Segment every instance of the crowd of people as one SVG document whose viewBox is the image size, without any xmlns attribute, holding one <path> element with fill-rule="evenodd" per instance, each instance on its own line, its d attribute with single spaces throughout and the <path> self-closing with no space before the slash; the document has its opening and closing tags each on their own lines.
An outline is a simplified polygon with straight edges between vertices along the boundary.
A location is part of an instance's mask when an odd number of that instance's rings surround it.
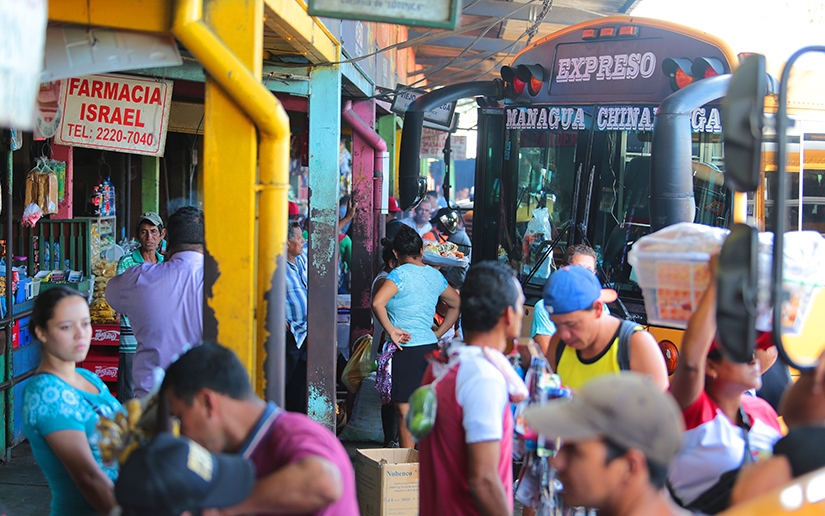
<svg viewBox="0 0 825 516">
<path fill-rule="evenodd" d="M 120 372 L 116 399 L 97 375 L 75 366 L 86 357 L 91 341 L 91 322 L 87 300 L 65 286 L 46 290 L 36 299 L 30 325 L 42 348 L 41 364 L 24 391 L 23 414 L 25 432 L 52 491 L 51 516 L 166 514 L 216 516 L 270 514 L 359 515 L 354 468 L 336 434 L 306 416 L 307 263 L 304 231 L 290 210 L 287 250 L 285 408 L 257 397 L 242 362 L 229 348 L 203 340 L 203 212 L 190 206 L 171 214 L 166 223 L 154 212 L 141 215 L 135 229 L 140 248 L 123 257 L 106 291 L 107 302 L 121 314 Z M 540 361 L 573 392 L 572 398 L 532 404 L 522 413 L 526 426 L 561 441 L 550 462 L 563 487 L 562 503 L 608 515 L 715 514 L 825 465 L 820 438 L 825 437 L 825 360 L 790 387 L 778 407 L 790 431 L 784 432 L 774 407 L 754 394 L 777 357 L 769 337 L 762 336 L 749 363 L 732 362 L 716 340 L 715 261 L 710 262 L 711 280 L 683 336 L 678 364 L 670 378 L 657 340 L 636 323 L 615 317 L 607 306 L 617 300 L 616 292 L 602 287 L 596 274 L 598 255 L 586 245 L 571 245 L 536 303 L 530 333 L 538 345 Z M 521 336 L 526 300 L 514 271 L 503 262 L 480 262 L 456 275 L 423 263 L 424 238 L 469 245 L 458 215 L 435 198 L 423 200 L 407 219 L 395 219 L 399 209 L 392 198 L 382 253 L 383 265 L 370 290 L 374 327 L 370 361 L 377 360 L 385 445 L 419 449 L 419 514 L 510 515 L 514 510 L 514 407 L 528 392 L 507 354 L 530 354 Z M 103 462 L 94 429 L 99 417 L 113 418 L 129 400 L 154 395 L 161 401 L 159 419 L 177 419 L 180 436 L 162 431 L 118 466 Z M 411 396 L 424 384 L 436 401 L 433 427 L 421 435 L 408 428 Z M 342 235 L 353 221 L 357 202 L 344 200 L 338 230 Z M 167 254 L 159 254 L 161 239 L 167 239 Z"/>
</svg>

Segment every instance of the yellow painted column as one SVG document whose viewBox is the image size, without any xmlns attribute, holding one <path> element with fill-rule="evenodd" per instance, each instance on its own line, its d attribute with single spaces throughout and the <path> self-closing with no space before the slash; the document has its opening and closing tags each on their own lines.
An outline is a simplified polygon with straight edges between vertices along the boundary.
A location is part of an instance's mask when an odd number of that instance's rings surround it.
<svg viewBox="0 0 825 516">
<path fill-rule="evenodd" d="M 257 392 L 262 393 L 263 375 L 256 343 L 255 299 L 256 258 L 256 181 L 257 136 L 254 124 L 213 79 L 207 76 L 206 86 L 203 178 L 202 182 L 206 237 L 204 335 L 232 349 L 246 366 Z M 262 67 L 263 31 L 263 2 L 259 0 L 206 0 L 204 4 L 204 17 L 207 24 L 252 73 L 260 77 Z"/>
</svg>

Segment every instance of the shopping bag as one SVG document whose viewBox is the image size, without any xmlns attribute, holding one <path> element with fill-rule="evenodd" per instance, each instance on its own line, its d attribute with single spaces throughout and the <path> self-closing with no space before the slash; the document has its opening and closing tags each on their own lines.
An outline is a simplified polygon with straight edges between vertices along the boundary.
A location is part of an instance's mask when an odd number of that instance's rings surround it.
<svg viewBox="0 0 825 516">
<path fill-rule="evenodd" d="M 369 358 L 372 341 L 372 335 L 364 335 L 355 342 L 355 349 L 345 367 L 342 374 L 342 382 L 351 393 L 357 392 L 363 379 L 372 372 L 372 365 Z"/>
</svg>

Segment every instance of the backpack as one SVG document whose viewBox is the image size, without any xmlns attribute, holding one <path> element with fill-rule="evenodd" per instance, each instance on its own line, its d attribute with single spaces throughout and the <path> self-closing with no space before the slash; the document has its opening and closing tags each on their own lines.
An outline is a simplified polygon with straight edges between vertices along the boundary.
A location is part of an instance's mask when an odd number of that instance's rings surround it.
<svg viewBox="0 0 825 516">
<path fill-rule="evenodd" d="M 629 348 L 631 336 L 636 332 L 643 330 L 642 326 L 632 321 L 626 320 L 622 320 L 618 332 L 618 342 L 617 359 L 620 370 L 625 371 L 630 369 L 630 352 Z M 559 341 L 556 349 L 555 358 L 555 368 L 558 368 L 559 363 L 566 345 L 563 341 Z"/>
</svg>

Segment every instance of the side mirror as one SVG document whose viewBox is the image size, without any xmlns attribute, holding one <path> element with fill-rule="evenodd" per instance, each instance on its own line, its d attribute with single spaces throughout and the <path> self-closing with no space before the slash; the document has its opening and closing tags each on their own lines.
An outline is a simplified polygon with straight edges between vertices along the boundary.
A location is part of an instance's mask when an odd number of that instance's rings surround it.
<svg viewBox="0 0 825 516">
<path fill-rule="evenodd" d="M 725 177 L 729 187 L 733 190 L 747 192 L 756 190 L 759 185 L 761 148 L 762 144 L 762 131 L 764 124 L 764 98 L 768 91 L 768 81 L 766 71 L 766 57 L 759 54 L 754 54 L 747 57 L 735 72 L 726 97 L 722 101 L 721 110 L 724 142 Z"/>
<path fill-rule="evenodd" d="M 745 224 L 734 224 L 722 248 L 719 258 L 717 277 L 717 310 L 716 315 L 718 337 L 726 356 L 734 361 L 742 363 L 750 362 L 753 358 L 756 335 L 755 325 L 757 312 L 757 230 Z"/>
</svg>

